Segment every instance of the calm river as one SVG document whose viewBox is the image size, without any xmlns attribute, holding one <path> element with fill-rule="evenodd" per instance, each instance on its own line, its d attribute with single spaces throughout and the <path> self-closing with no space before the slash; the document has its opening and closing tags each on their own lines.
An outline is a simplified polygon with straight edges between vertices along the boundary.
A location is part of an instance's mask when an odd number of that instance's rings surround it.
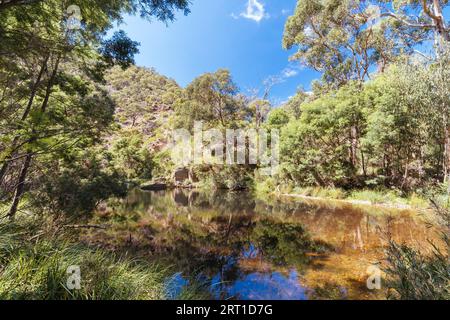
<svg viewBox="0 0 450 320">
<path fill-rule="evenodd" d="M 170 295 L 175 299 L 186 284 L 193 280 L 206 286 L 208 292 L 214 299 L 377 299 L 385 297 L 385 290 L 369 290 L 366 285 L 368 268 L 383 261 L 384 254 L 383 250 L 389 235 L 398 242 L 421 247 L 433 234 L 433 230 L 428 229 L 415 212 L 389 210 L 371 207 L 360 207 L 329 202 L 309 202 L 286 199 L 278 199 L 267 201 L 258 200 L 249 193 L 203 192 L 180 190 L 149 192 L 135 190 L 123 201 L 118 204 L 117 210 L 126 213 L 136 226 L 122 230 L 122 239 L 147 254 L 152 260 L 165 262 L 177 271 L 170 281 Z"/>
</svg>

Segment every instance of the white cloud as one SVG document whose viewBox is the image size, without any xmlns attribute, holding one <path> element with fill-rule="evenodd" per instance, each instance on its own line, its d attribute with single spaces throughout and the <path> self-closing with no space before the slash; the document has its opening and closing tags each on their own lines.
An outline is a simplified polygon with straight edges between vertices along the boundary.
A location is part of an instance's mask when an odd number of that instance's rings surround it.
<svg viewBox="0 0 450 320">
<path fill-rule="evenodd" d="M 231 13 L 230 16 L 234 19 L 236 20 L 239 19 L 239 16 L 234 13 Z"/>
<path fill-rule="evenodd" d="M 290 14 L 291 11 L 287 9 L 282 9 L 281 14 L 284 16 Z"/>
<path fill-rule="evenodd" d="M 248 0 L 246 11 L 241 13 L 240 16 L 254 21 L 259 22 L 265 18 L 269 18 L 265 11 L 264 4 L 260 2 L 257 1 L 259 0 Z"/>
<path fill-rule="evenodd" d="M 290 78 L 295 76 L 299 73 L 298 70 L 296 70 L 291 68 L 287 68 L 283 70 L 282 74 L 283 78 Z"/>
<path fill-rule="evenodd" d="M 289 64 L 289 65 L 276 75 L 272 75 L 268 77 L 263 81 L 263 85 L 265 89 L 271 91 L 271 89 L 275 86 L 279 85 L 286 82 L 290 78 L 292 78 L 298 75 L 302 69 L 302 66 L 301 66 L 297 64 Z M 278 104 L 283 104 L 283 102 L 278 100 Z M 274 104 L 277 105 L 277 103 Z"/>
</svg>

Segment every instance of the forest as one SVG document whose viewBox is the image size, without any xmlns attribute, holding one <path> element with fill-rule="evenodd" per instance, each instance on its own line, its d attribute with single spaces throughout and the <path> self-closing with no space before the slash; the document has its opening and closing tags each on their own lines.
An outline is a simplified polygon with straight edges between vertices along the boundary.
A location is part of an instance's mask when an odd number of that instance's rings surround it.
<svg viewBox="0 0 450 320">
<path fill-rule="evenodd" d="M 172 228 L 174 236 L 205 247 L 209 243 L 221 244 L 220 236 L 233 234 L 237 239 L 232 248 L 243 242 L 245 232 L 270 254 L 274 268 L 294 264 L 302 267 L 309 261 L 305 252 L 328 252 L 333 246 L 309 237 L 304 227 L 284 218 L 283 222 L 258 218 L 255 226 L 240 214 L 234 231 L 230 231 L 231 219 L 205 210 L 198 226 L 192 226 L 191 212 L 182 220 L 166 198 L 157 197 L 151 211 L 159 221 L 164 207 L 168 209 L 163 222 L 149 223 L 145 217 L 136 218 L 137 207 L 125 212 L 114 208 L 137 189 L 198 190 L 204 193 L 252 194 L 259 209 L 258 201 L 268 201 L 274 211 L 291 212 L 279 202 L 313 198 L 350 203 L 359 201 L 396 210 L 424 211 L 436 229 L 432 248 L 428 253 L 390 238 L 383 249 L 386 292 L 376 299 L 450 299 L 448 252 L 449 238 L 450 142 L 450 28 L 449 2 L 442 0 L 343 0 L 298 0 L 294 11 L 286 20 L 281 44 L 283 49 L 293 51 L 290 61 L 320 72 L 321 78 L 311 83 L 311 90 L 300 89 L 286 102 L 276 106 L 270 98 L 272 83 L 266 83 L 262 93 L 250 94 L 238 86 L 230 70 L 224 68 L 198 75 L 186 87 L 150 68 L 136 65 L 135 58 L 140 53 L 140 44 L 113 27 L 129 15 L 176 25 L 176 15 L 190 15 L 192 4 L 190 0 L 77 0 L 71 10 L 72 0 L 0 0 L 0 299 L 169 299 L 167 281 L 181 262 L 172 262 L 158 250 L 168 239 L 158 241 L 157 228 Z M 280 164 L 275 175 L 263 176 L 258 165 L 191 165 L 181 169 L 171 159 L 171 132 L 179 127 L 191 131 L 199 120 L 206 129 L 279 130 Z M 211 297 L 203 278 L 190 274 L 190 280 L 176 298 L 189 299 L 207 299 Z M 71 291 L 66 286 L 66 267 L 80 264 L 83 273 L 82 290 Z M 214 208 L 220 207 L 209 198 L 192 200 L 190 195 L 186 201 L 210 204 Z M 146 236 L 146 232 L 152 233 L 141 248 L 133 243 Z M 171 251 L 183 258 L 186 254 L 174 244 Z M 227 210 L 244 200 L 226 200 Z M 144 230 L 135 239 L 131 227 Z M 153 252 L 154 258 L 145 259 L 144 250 Z M 316 288 L 318 298 L 336 298 L 324 295 Z M 274 239 L 280 242 L 273 248 L 268 243 Z M 255 229 L 243 231 L 246 224 Z M 210 262 L 205 256 L 202 265 Z"/>
</svg>

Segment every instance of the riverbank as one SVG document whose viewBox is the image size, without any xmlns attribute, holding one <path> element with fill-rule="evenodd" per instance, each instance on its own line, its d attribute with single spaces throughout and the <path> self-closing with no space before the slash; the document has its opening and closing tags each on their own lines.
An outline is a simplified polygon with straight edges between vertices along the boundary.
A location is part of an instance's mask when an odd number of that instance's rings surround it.
<svg viewBox="0 0 450 320">
<path fill-rule="evenodd" d="M 363 200 L 341 199 L 337 199 L 322 197 L 318 197 L 310 196 L 299 194 L 289 194 L 284 193 L 280 194 L 275 194 L 278 196 L 285 197 L 298 198 L 307 200 L 320 201 L 330 201 L 347 204 L 356 205 L 370 206 L 391 209 L 405 210 L 430 209 L 426 207 L 414 207 L 410 205 L 406 204 L 398 203 L 375 203 L 371 201 L 367 200 Z"/>
<path fill-rule="evenodd" d="M 268 196 L 295 198 L 316 201 L 331 201 L 345 204 L 371 206 L 390 209 L 407 210 L 427 210 L 431 209 L 430 201 L 416 193 L 412 193 L 406 196 L 401 194 L 398 190 L 370 190 L 366 189 L 360 190 L 345 190 L 338 188 L 304 187 L 293 187 L 277 185 L 271 185 L 270 182 L 264 182 L 256 185 L 255 190 L 256 194 L 263 197 Z"/>
</svg>

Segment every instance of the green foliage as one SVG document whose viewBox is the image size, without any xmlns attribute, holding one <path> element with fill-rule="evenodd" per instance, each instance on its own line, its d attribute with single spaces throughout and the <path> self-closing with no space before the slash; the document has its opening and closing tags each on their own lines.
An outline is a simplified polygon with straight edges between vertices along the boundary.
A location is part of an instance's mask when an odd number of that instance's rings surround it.
<svg viewBox="0 0 450 320">
<path fill-rule="evenodd" d="M 47 174 L 40 177 L 39 182 L 41 187 L 31 190 L 31 201 L 36 210 L 46 213 L 53 213 L 58 214 L 63 213 L 70 217 L 89 217 L 100 202 L 111 197 L 122 197 L 126 195 L 127 187 L 124 182 L 124 177 L 113 168 L 104 166 L 103 162 L 108 161 L 106 152 L 98 152 L 101 150 L 95 149 L 73 154 L 64 165 L 60 164 L 58 171 L 54 170 L 52 174 Z"/>
<path fill-rule="evenodd" d="M 280 130 L 288 123 L 290 119 L 288 114 L 286 110 L 282 108 L 276 108 L 278 109 L 273 109 L 269 114 L 266 124 L 266 126 L 269 130 L 273 129 L 277 129 Z"/>
<path fill-rule="evenodd" d="M 370 67 L 375 63 L 379 62 L 385 64 L 393 59 L 398 50 L 398 44 L 388 35 L 386 23 L 380 23 L 376 28 L 368 27 L 371 22 L 369 2 L 359 1 L 348 1 L 328 0 L 324 1 L 312 0 L 310 1 L 298 1 L 294 15 L 287 19 L 283 41 L 284 48 L 290 49 L 298 45 L 298 50 L 291 58 L 302 62 L 318 71 L 323 72 L 323 78 L 325 82 L 331 83 L 338 87 L 352 80 L 358 80 L 362 81 L 368 77 Z"/>
<path fill-rule="evenodd" d="M 202 121 L 210 127 L 235 128 L 241 119 L 246 119 L 246 116 L 249 112 L 242 100 L 238 95 L 238 89 L 236 85 L 233 81 L 230 72 L 227 70 L 221 69 L 214 73 L 207 73 L 193 80 L 186 88 L 183 96 L 177 103 L 175 110 L 176 114 L 175 125 L 176 128 L 192 129 L 195 121 Z"/>
<path fill-rule="evenodd" d="M 137 129 L 142 133 L 146 135 L 151 136 L 155 134 L 154 130 L 163 127 L 174 107 L 175 101 L 181 96 L 181 88 L 172 80 L 157 73 L 154 70 L 140 67 L 133 66 L 125 70 L 117 67 L 110 69 L 106 76 L 107 85 L 111 92 L 111 95 L 117 105 L 116 118 L 122 127 Z"/>
<path fill-rule="evenodd" d="M 112 164 L 117 172 L 129 179 L 138 179 L 136 178 L 147 180 L 151 178 L 152 174 L 152 161 L 150 152 L 145 145 L 143 136 L 136 132 L 130 131 L 128 132 L 124 132 L 119 136 L 117 140 L 113 142 L 111 150 Z"/>
<path fill-rule="evenodd" d="M 299 90 L 293 97 L 289 99 L 289 100 L 283 107 L 288 114 L 292 117 L 296 119 L 300 118 L 301 114 L 301 104 L 305 102 L 309 99 L 309 97 L 308 93 L 304 92 L 303 90 Z"/>
<path fill-rule="evenodd" d="M 352 84 L 338 92 L 326 95 L 311 102 L 302 105 L 302 113 L 299 119 L 290 121 L 283 129 L 280 144 L 282 160 L 282 174 L 297 183 L 316 184 L 323 186 L 333 186 L 337 184 L 343 185 L 347 183 L 346 179 L 351 179 L 355 173 L 351 161 L 348 156 L 350 145 L 349 132 L 354 125 L 358 125 L 362 116 L 357 106 L 361 108 L 362 103 L 354 98 L 352 94 L 355 89 Z"/>
<path fill-rule="evenodd" d="M 447 163 L 448 154 L 445 150 L 449 140 L 445 139 L 448 117 L 447 82 L 441 80 L 449 71 L 448 65 L 443 64 L 445 57 L 435 63 L 422 65 L 403 62 L 390 66 L 384 73 L 377 75 L 374 79 L 363 84 L 353 82 L 317 97 L 312 96 L 300 105 L 300 116 L 296 118 L 291 117 L 282 127 L 282 133 L 280 141 L 282 163 L 278 182 L 285 184 L 289 181 L 294 182 L 297 186 L 318 185 L 322 187 L 365 188 L 388 187 L 394 186 L 407 192 L 427 184 L 436 184 L 431 178 L 443 179 L 450 170 L 441 167 Z M 268 125 L 286 122 L 285 112 L 283 108 L 279 110 L 273 110 L 269 116 Z"/>
<path fill-rule="evenodd" d="M 253 176 L 252 169 L 248 166 L 236 166 L 219 165 L 215 166 L 199 166 L 196 169 L 196 174 L 200 181 L 199 185 L 204 189 L 218 189 L 239 190 L 243 190 L 251 188 L 253 183 Z"/>
<path fill-rule="evenodd" d="M 111 39 L 103 41 L 100 51 L 107 64 L 112 66 L 116 65 L 120 65 L 124 69 L 134 64 L 134 55 L 139 53 L 138 47 L 140 43 L 133 41 L 127 37 L 126 33 L 122 30 L 114 33 Z"/>
</svg>

